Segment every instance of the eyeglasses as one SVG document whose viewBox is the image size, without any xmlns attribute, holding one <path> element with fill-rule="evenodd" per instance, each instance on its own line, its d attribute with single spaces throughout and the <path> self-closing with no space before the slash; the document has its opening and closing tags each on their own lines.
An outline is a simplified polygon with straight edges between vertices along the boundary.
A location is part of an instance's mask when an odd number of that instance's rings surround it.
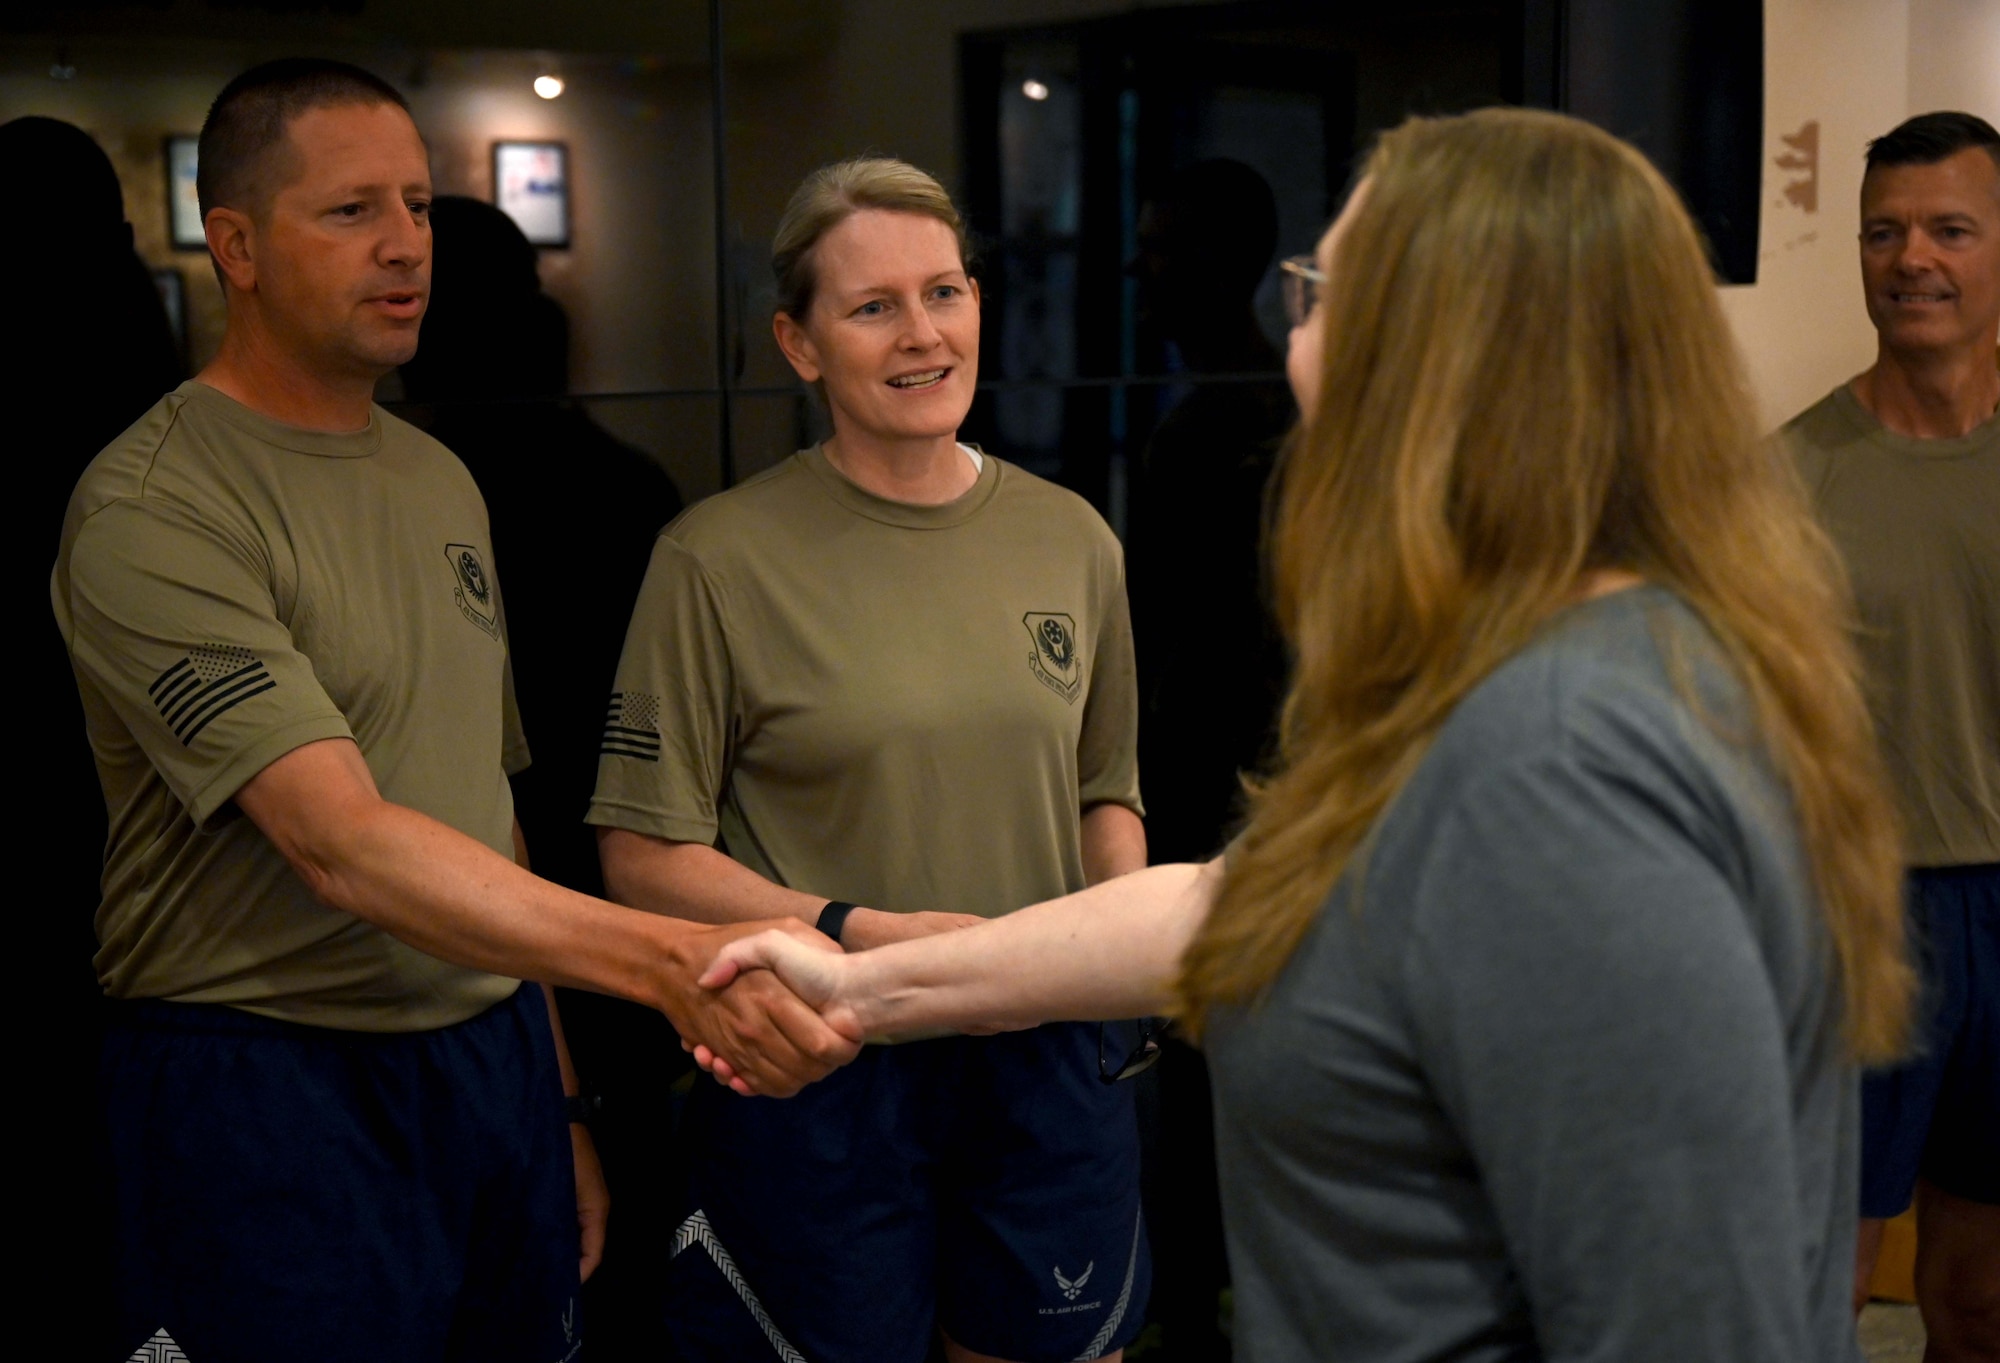
<svg viewBox="0 0 2000 1363">
<path fill-rule="evenodd" d="M 1314 257 L 1301 255 L 1282 260 L 1279 265 L 1287 316 L 1291 326 L 1299 327 L 1312 315 L 1318 304 L 1320 292 L 1328 282 L 1328 275 L 1318 268 Z"/>
<path fill-rule="evenodd" d="M 1114 1025 L 1122 1029 L 1130 1024 L 1100 1023 L 1098 1042 L 1098 1065 L 1100 1082 L 1109 1085 L 1135 1077 L 1156 1065 L 1163 1054 L 1158 1040 L 1168 1025 L 1164 1019 L 1150 1017 L 1137 1019 L 1138 1043 L 1126 1053 L 1122 1062 L 1114 1068 L 1107 1054 L 1107 1033 Z"/>
</svg>

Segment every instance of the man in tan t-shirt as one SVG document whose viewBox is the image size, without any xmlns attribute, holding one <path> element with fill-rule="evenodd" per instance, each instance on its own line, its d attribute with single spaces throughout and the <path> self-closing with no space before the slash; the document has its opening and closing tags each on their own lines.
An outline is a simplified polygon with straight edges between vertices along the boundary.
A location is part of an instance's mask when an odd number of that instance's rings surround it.
<svg viewBox="0 0 2000 1363">
<path fill-rule="evenodd" d="M 1854 586 L 1872 706 L 1906 827 L 1911 922 L 1925 972 L 1922 1049 L 1907 1065 L 1866 1079 L 1857 1306 L 1865 1300 L 1885 1221 L 1916 1200 L 1919 1224 L 1917 1288 L 1934 1361 L 2000 1358 L 2000 410 L 2000 133 L 1968 113 L 1935 113 L 1912 119 L 1870 145 L 1862 191 L 1861 260 L 1866 303 L 1880 341 L 1875 364 L 1792 421 L 1784 431 Z"/>
<path fill-rule="evenodd" d="M 399 94 L 370 74 L 338 63 L 296 60 L 256 67 L 224 89 L 201 135 L 200 200 L 229 315 L 221 353 L 98 456 L 73 495 L 52 583 L 111 817 L 96 965 L 113 1004 L 101 1072 L 116 1216 L 109 1359 L 146 1346 L 199 1359 L 572 1359 L 579 1346 L 576 1287 L 601 1250 L 606 1198 L 587 1134 L 561 1104 L 574 1082 L 541 980 L 617 994 L 664 1009 L 689 1041 L 725 1040 L 792 1090 L 854 1051 L 775 985 L 741 1002 L 699 991 L 692 981 L 732 929 L 705 929 L 591 900 L 531 876 L 506 777 L 529 760 L 511 692 L 504 609 L 479 493 L 449 451 L 371 404 L 374 382 L 413 353 L 429 278 L 427 154 Z"/>
</svg>

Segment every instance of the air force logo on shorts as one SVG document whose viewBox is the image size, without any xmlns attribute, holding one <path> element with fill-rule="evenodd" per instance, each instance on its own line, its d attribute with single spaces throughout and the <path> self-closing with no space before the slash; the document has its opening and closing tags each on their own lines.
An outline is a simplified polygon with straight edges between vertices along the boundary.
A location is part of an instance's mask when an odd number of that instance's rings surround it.
<svg viewBox="0 0 2000 1363">
<path fill-rule="evenodd" d="M 1074 1278 L 1065 1277 L 1060 1267 L 1056 1266 L 1053 1271 L 1056 1283 L 1066 1301 L 1076 1301 L 1089 1281 L 1095 1266 L 1093 1260 Z"/>
<path fill-rule="evenodd" d="M 497 618 L 498 607 L 492 581 L 484 566 L 482 556 L 476 547 L 459 542 L 445 545 L 445 555 L 453 570 L 456 581 L 454 592 L 456 604 L 468 620 L 497 640 L 499 636 Z"/>
<path fill-rule="evenodd" d="M 1033 675 L 1068 703 L 1074 703 L 1081 690 L 1083 669 L 1076 645 L 1076 627 L 1072 616 L 1063 613 L 1029 612 L 1022 619 L 1034 645 L 1028 659 Z"/>
</svg>

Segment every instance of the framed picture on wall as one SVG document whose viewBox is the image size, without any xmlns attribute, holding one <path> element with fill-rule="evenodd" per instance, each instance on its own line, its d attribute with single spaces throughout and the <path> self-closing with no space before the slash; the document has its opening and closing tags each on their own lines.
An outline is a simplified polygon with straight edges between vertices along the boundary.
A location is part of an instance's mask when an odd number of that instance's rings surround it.
<svg viewBox="0 0 2000 1363">
<path fill-rule="evenodd" d="M 206 250 L 206 242 L 197 195 L 197 167 L 198 137 L 191 135 L 176 135 L 165 138 L 164 156 L 166 167 L 169 235 L 173 248 L 183 250 Z"/>
<path fill-rule="evenodd" d="M 570 245 L 570 216 L 567 144 L 550 141 L 497 141 L 492 145 L 494 203 L 515 221 L 532 245 L 566 250 Z"/>
</svg>

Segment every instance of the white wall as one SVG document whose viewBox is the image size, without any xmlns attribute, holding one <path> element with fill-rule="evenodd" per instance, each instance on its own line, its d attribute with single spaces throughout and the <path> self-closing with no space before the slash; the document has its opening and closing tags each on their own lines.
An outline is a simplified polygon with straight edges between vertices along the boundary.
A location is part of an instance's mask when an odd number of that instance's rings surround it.
<svg viewBox="0 0 2000 1363">
<path fill-rule="evenodd" d="M 559 140 L 570 146 L 572 248 L 541 253 L 541 280 L 571 315 L 573 387 L 588 393 L 698 387 L 713 383 L 712 273 L 707 252 L 713 231 L 706 78 L 701 72 L 648 70 L 633 63 L 571 56 L 558 61 L 568 88 L 553 102 L 536 97 L 530 83 L 547 62 L 516 52 L 440 54 L 422 85 L 406 92 L 431 149 L 437 190 L 492 201 L 491 144 L 495 139 Z"/>
<path fill-rule="evenodd" d="M 1872 362 L 1876 343 L 1861 300 L 1857 248 L 1859 189 L 1866 143 L 1914 113 L 1958 107 L 2000 123 L 2000 0 L 1765 0 L 1766 58 L 1763 201 L 1758 284 L 1723 289 L 1723 303 L 1746 355 L 1763 416 L 1770 426 L 1781 423 Z M 1818 123 L 1817 202 L 1810 211 L 1785 195 L 1803 173 L 1776 163 L 1792 151 L 1781 139 Z"/>
<path fill-rule="evenodd" d="M 1949 107 L 1973 112 L 2000 124 L 2000 0 L 1910 0 L 1910 39 L 1908 63 L 1909 103 L 1912 114 Z"/>
</svg>

